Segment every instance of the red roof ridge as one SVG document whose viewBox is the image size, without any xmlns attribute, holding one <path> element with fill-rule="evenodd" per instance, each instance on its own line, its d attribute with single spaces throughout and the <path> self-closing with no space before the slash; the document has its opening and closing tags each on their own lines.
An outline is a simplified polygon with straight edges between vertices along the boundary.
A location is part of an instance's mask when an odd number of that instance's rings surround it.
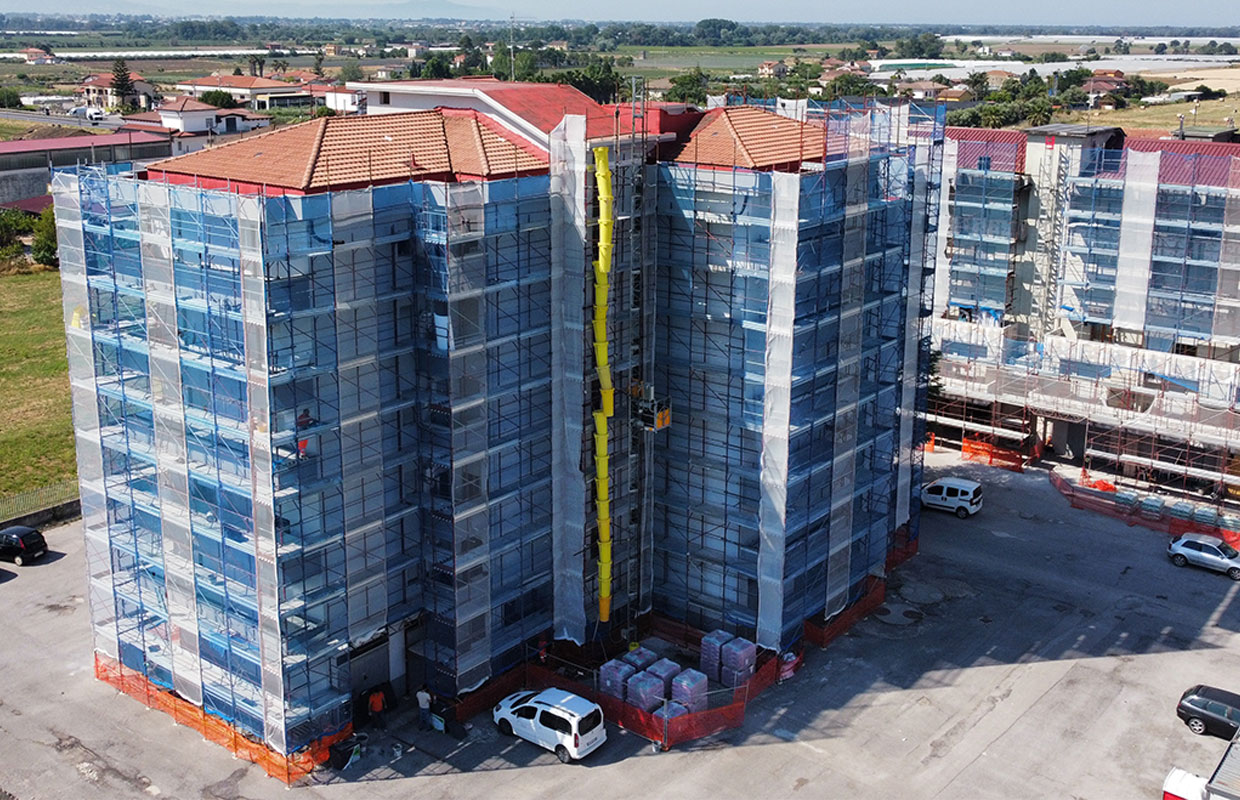
<svg viewBox="0 0 1240 800">
<path fill-rule="evenodd" d="M 736 147 L 748 162 L 748 166 L 754 166 L 756 162 L 746 146 L 729 113 L 733 109 L 723 108 L 721 114 L 734 140 Z M 734 108 L 751 108 L 747 106 L 740 106 Z"/>
<path fill-rule="evenodd" d="M 476 117 L 470 120 L 469 124 L 474 141 L 478 149 L 485 172 L 489 174 L 491 170 L 491 166 L 485 145 L 483 141 L 481 130 Z"/>
<path fill-rule="evenodd" d="M 319 155 L 327 128 L 329 117 L 324 117 L 317 120 L 319 126 L 311 152 L 309 156 L 300 188 L 310 187 L 314 175 Z M 326 165 L 328 169 L 328 182 L 330 185 L 330 161 Z"/>
</svg>

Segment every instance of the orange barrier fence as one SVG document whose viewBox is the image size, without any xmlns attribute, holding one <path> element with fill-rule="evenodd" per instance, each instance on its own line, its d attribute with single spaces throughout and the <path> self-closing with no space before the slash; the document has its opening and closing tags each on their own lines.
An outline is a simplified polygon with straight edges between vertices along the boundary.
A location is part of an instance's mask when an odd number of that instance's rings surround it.
<svg viewBox="0 0 1240 800">
<path fill-rule="evenodd" d="M 1168 515 L 1163 510 L 1155 514 L 1143 509 L 1140 504 L 1130 505 L 1117 502 L 1116 491 L 1096 488 L 1098 481 L 1092 482 L 1084 488 L 1073 484 L 1052 470 L 1050 477 L 1052 485 L 1067 499 L 1073 508 L 1096 512 L 1122 521 L 1131 526 L 1138 525 L 1175 536 L 1187 533 L 1195 533 L 1213 536 L 1223 540 L 1233 547 L 1240 548 L 1240 532 L 1225 528 L 1208 525 Z"/>
<path fill-rule="evenodd" d="M 454 706 L 456 720 L 462 723 L 478 714 L 489 710 L 508 695 L 527 687 L 524 665 L 519 665 L 491 679 L 478 689 L 463 696 Z"/>
<path fill-rule="evenodd" d="M 352 735 L 351 724 L 294 753 L 285 755 L 272 750 L 265 744 L 250 738 L 222 719 L 206 712 L 200 707 L 151 682 L 143 675 L 100 653 L 95 653 L 95 676 L 149 707 L 166 713 L 179 724 L 195 729 L 207 740 L 226 748 L 236 756 L 261 766 L 269 775 L 290 784 L 306 776 L 318 765 L 327 761 L 331 745 Z"/>
<path fill-rule="evenodd" d="M 1027 458 L 1018 451 L 996 446 L 990 443 L 966 436 L 962 443 L 962 457 L 967 460 L 983 463 L 1017 472 L 1023 472 Z"/>
<path fill-rule="evenodd" d="M 825 626 L 819 626 L 807 619 L 804 624 L 804 638 L 809 642 L 823 648 L 881 605 L 885 601 L 886 581 L 870 575 L 865 594 L 855 603 L 833 618 Z"/>
</svg>

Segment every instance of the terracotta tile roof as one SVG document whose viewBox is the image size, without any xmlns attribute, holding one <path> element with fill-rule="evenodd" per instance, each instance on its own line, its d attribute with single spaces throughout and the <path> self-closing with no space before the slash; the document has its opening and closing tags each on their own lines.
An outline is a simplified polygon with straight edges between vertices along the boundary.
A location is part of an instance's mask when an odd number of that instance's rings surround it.
<svg viewBox="0 0 1240 800">
<path fill-rule="evenodd" d="M 824 156 L 824 129 L 820 126 L 800 122 L 750 105 L 713 109 L 705 114 L 684 144 L 672 148 L 670 160 L 709 166 L 730 167 L 734 166 L 757 169 L 796 165 L 803 161 L 821 161 Z"/>
<path fill-rule="evenodd" d="M 218 75 L 220 76 L 207 76 L 179 82 L 177 86 L 215 87 L 237 89 L 251 89 L 292 88 L 296 85 L 259 76 Z"/>
<path fill-rule="evenodd" d="M 369 185 L 413 178 L 445 178 L 455 175 L 490 177 L 545 170 L 548 162 L 500 127 L 471 111 L 432 110 L 383 115 L 326 117 L 252 137 L 230 144 L 151 164 L 152 171 L 227 180 L 312 192 L 347 186 Z"/>
<path fill-rule="evenodd" d="M 193 98 L 189 96 L 178 96 L 164 101 L 159 107 L 160 111 L 178 112 L 203 111 L 215 111 L 216 107 Z"/>
<path fill-rule="evenodd" d="M 100 86 L 111 87 L 113 83 L 113 75 L 110 73 L 99 73 L 86 76 L 81 83 L 84 86 Z M 131 82 L 144 82 L 147 80 L 139 74 L 131 71 L 129 74 Z"/>
</svg>

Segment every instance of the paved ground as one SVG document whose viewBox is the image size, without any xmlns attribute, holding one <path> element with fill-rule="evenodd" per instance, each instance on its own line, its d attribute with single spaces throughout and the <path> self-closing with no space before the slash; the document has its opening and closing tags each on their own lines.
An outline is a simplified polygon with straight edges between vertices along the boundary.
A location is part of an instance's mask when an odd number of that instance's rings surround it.
<svg viewBox="0 0 1240 800">
<path fill-rule="evenodd" d="M 50 124 L 74 127 L 90 128 L 94 127 L 103 128 L 117 128 L 124 122 L 119 115 L 109 115 L 103 120 L 97 123 L 93 123 L 84 119 L 61 114 L 44 115 L 43 113 L 11 109 L 0 110 L 0 118 L 28 122 L 33 125 L 40 124 L 46 125 Z"/>
<path fill-rule="evenodd" d="M 1165 771 L 1174 764 L 1207 775 L 1224 751 L 1223 741 L 1192 736 L 1174 715 L 1174 704 L 1182 688 L 1202 680 L 1238 688 L 1239 584 L 1208 572 L 1175 569 L 1165 560 L 1163 535 L 1070 509 L 1038 471 L 1022 475 L 957 463 L 949 453 L 931 455 L 933 471 L 973 475 L 987 484 L 984 512 L 964 523 L 947 514 L 930 514 L 924 525 L 922 552 L 896 574 L 887 620 L 871 617 L 825 651 L 813 651 L 796 678 L 767 692 L 751 707 L 746 728 L 694 746 L 654 755 L 638 738 L 610 728 L 608 744 L 585 764 L 564 766 L 529 744 L 500 739 L 482 723 L 464 745 L 396 723 L 393 734 L 416 749 L 393 760 L 390 737 L 345 779 L 294 789 L 301 796 L 318 798 L 491 797 L 767 797 L 774 796 L 930 798 L 1157 798 Z M 0 574 L 0 786 L 21 800 L 153 796 L 226 800 L 287 797 L 283 785 L 91 677 L 80 531 L 72 524 L 48 534 L 57 559 L 19 572 L 6 563 Z"/>
</svg>

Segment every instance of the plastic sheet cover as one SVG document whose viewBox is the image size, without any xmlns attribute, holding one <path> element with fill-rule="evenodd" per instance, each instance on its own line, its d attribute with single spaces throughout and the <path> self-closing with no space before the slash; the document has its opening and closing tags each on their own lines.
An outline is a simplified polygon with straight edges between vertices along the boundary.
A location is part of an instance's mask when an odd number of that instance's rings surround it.
<svg viewBox="0 0 1240 800">
<path fill-rule="evenodd" d="M 554 637 L 582 644 L 585 639 L 586 618 L 584 592 L 584 534 L 586 515 L 585 477 L 581 469 L 584 389 L 584 318 L 587 232 L 586 227 L 586 173 L 585 118 L 570 114 L 551 132 L 550 161 L 552 208 L 552 314 L 559 318 L 551 326 L 552 336 L 554 431 L 552 450 L 553 498 Z"/>
<path fill-rule="evenodd" d="M 800 187 L 798 174 L 775 172 L 772 176 L 772 213 L 765 358 L 759 517 L 759 538 L 757 560 L 758 588 L 757 644 L 775 650 L 780 649 L 783 620 L 783 586 L 785 553 L 793 330 L 796 304 L 797 245 Z"/>
<path fill-rule="evenodd" d="M 1125 155 L 1126 167 L 1115 288 L 1114 327 L 1134 331 L 1141 331 L 1145 329 L 1147 300 L 1151 269 L 1150 256 L 1154 231 L 1154 217 L 1158 194 L 1158 178 L 1161 153 L 1128 150 Z M 1073 287 L 1081 282 L 1066 274 L 1062 283 L 1064 295 L 1060 305 L 1065 309 L 1081 308 L 1081 304 L 1072 294 Z"/>
</svg>

